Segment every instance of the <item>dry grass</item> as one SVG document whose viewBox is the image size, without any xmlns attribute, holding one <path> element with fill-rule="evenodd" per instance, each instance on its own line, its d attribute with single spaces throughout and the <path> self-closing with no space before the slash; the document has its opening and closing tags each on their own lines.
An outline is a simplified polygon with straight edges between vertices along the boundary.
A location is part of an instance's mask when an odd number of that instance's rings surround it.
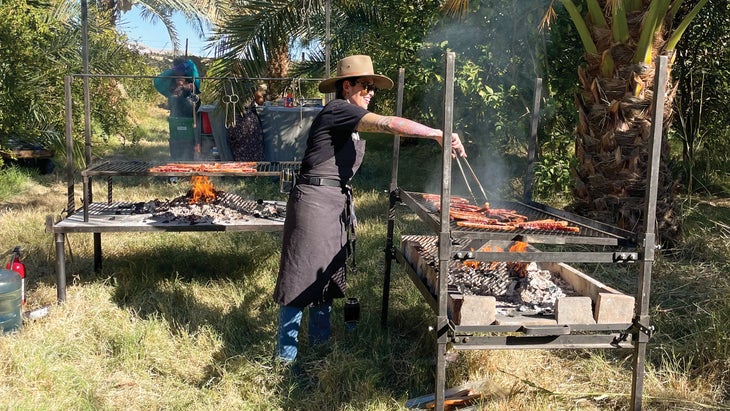
<svg viewBox="0 0 730 411">
<path fill-rule="evenodd" d="M 25 323 L 22 332 L 0 338 L 0 408 L 31 410 L 101 409 L 116 410 L 184 409 L 189 410 L 404 410 L 406 399 L 433 392 L 435 342 L 429 328 L 435 320 L 408 278 L 395 268 L 387 330 L 380 329 L 380 315 L 390 157 L 390 145 L 371 140 L 363 171 L 356 182 L 359 221 L 357 273 L 351 276 L 351 294 L 360 298 L 363 308 L 361 324 L 354 335 L 342 330 L 342 301 L 335 302 L 333 343 L 325 350 L 302 343 L 302 375 L 294 376 L 272 363 L 277 308 L 271 298 L 278 262 L 280 236 L 276 233 L 120 233 L 103 235 L 104 268 L 99 274 L 92 271 L 93 242 L 89 234 L 68 235 L 68 291 L 66 304 L 55 305 L 55 254 L 51 235 L 44 231 L 45 215 L 59 215 L 65 206 L 67 188 L 59 175 L 28 177 L 22 192 L 2 200 L 0 211 L 0 251 L 22 245 L 28 270 L 28 309 L 54 303 L 47 317 Z M 728 409 L 729 332 L 728 233 L 711 221 L 729 222 L 727 205 L 695 205 L 687 211 L 689 232 L 683 248 L 662 254 L 655 265 L 651 313 L 658 331 L 651 340 L 645 384 L 645 410 Z M 488 398 L 478 408 L 482 410 L 627 410 L 631 388 L 631 353 L 581 350 L 543 351 L 463 351 L 447 370 L 447 387 L 476 382 Z M 144 178 L 116 179 L 114 195 L 120 199 L 171 198 L 181 194 L 185 187 Z M 116 154 L 154 157 L 165 154 L 164 122 L 145 125 L 153 131 L 135 144 L 117 144 Z M 274 181 L 256 178 L 218 181 L 221 188 L 254 198 L 276 198 L 278 194 Z M 412 172 L 433 159 L 434 149 L 421 145 L 406 148 L 401 175 L 410 184 L 427 184 L 423 176 Z M 636 286 L 632 271 L 598 267 L 589 273 L 627 291 Z M 396 232 L 410 234 L 429 233 L 411 214 L 399 213 Z M 104 193 L 104 184 L 95 184 L 95 193 Z"/>
</svg>

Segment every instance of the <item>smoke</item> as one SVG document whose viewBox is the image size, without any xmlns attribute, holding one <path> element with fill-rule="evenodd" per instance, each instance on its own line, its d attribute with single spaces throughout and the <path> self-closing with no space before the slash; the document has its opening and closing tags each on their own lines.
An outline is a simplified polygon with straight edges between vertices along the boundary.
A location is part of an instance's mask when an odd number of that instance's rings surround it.
<svg viewBox="0 0 730 411">
<path fill-rule="evenodd" d="M 445 77 L 445 51 L 454 51 L 456 59 L 453 113 L 453 130 L 460 135 L 467 149 L 469 163 L 490 197 L 501 198 L 513 197 L 521 193 L 521 184 L 526 166 L 527 140 L 530 134 L 530 122 L 536 78 L 543 72 L 543 53 L 544 39 L 538 28 L 539 21 L 546 9 L 543 1 L 535 0 L 508 1 L 497 0 L 488 2 L 472 2 L 469 13 L 463 19 L 443 18 L 428 35 L 425 48 L 419 54 L 420 60 L 433 65 L 429 68 Z M 438 124 L 443 124 L 443 92 L 445 84 L 443 80 L 429 84 L 421 102 L 422 108 L 430 107 Z M 452 193 L 471 198 L 466 182 L 455 161 L 452 161 L 451 173 Z M 428 190 L 435 192 L 441 190 L 441 174 L 439 170 L 428 179 Z M 481 198 L 481 191 L 471 177 L 470 171 L 462 164 L 469 184 L 477 198 Z"/>
</svg>

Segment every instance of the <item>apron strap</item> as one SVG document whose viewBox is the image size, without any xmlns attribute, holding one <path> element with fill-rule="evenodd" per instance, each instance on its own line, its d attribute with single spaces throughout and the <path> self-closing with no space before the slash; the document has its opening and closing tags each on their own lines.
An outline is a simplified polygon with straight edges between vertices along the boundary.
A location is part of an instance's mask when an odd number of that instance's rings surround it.
<svg viewBox="0 0 730 411">
<path fill-rule="evenodd" d="M 356 219 L 354 209 L 354 202 L 351 185 L 347 184 L 343 189 L 346 194 L 346 210 L 347 240 L 348 246 L 347 253 L 347 257 L 351 259 L 351 264 L 353 271 L 356 271 L 356 261 L 355 257 L 356 245 Z"/>
</svg>

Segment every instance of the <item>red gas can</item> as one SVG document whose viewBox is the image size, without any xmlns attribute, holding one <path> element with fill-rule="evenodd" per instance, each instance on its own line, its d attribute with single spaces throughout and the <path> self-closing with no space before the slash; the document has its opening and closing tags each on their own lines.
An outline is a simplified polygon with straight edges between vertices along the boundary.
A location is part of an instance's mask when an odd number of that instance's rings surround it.
<svg viewBox="0 0 730 411">
<path fill-rule="evenodd" d="M 212 126 L 210 120 L 209 114 L 206 112 L 202 112 L 201 114 L 202 126 L 201 126 L 203 135 L 204 134 L 212 134 Z"/>
<path fill-rule="evenodd" d="M 13 251 L 11 261 L 7 264 L 5 268 L 13 271 L 18 273 L 21 278 L 21 303 L 25 304 L 26 300 L 25 293 L 25 284 L 26 268 L 24 264 L 20 259 L 20 247 L 16 247 Z"/>
</svg>

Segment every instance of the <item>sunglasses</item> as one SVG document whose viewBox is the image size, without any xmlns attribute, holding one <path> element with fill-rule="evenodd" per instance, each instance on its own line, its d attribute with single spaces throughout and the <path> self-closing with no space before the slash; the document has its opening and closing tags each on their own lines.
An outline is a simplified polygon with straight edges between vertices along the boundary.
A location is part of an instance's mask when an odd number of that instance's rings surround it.
<svg viewBox="0 0 730 411">
<path fill-rule="evenodd" d="M 376 93 L 379 89 L 372 83 L 368 83 L 363 81 L 358 81 L 358 84 L 360 84 L 365 92 L 363 95 L 368 93 L 372 91 Z"/>
</svg>

